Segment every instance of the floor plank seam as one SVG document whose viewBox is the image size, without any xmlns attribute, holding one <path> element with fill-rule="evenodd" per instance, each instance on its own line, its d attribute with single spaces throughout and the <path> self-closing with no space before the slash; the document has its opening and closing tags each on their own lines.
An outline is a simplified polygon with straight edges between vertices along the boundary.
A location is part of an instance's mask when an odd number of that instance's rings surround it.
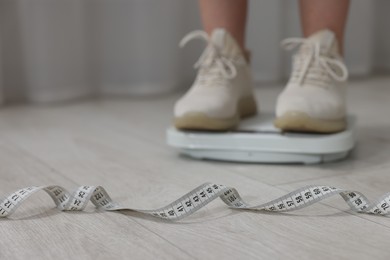
<svg viewBox="0 0 390 260">
<path fill-rule="evenodd" d="M 162 236 L 158 233 L 154 231 L 140 223 L 136 220 L 133 220 L 137 223 L 144 228 L 150 232 L 154 234 L 168 243 L 182 252 L 186 254 L 186 255 L 192 259 L 198 259 L 196 258 L 195 258 L 188 252 L 182 248 L 181 248 L 166 238 Z"/>
</svg>

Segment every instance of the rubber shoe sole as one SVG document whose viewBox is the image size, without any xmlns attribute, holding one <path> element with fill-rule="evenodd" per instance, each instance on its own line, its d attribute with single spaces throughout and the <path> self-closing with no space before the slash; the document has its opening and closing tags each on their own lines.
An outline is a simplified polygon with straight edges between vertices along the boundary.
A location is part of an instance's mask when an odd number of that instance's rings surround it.
<svg viewBox="0 0 390 260">
<path fill-rule="evenodd" d="M 332 120 L 326 120 L 311 118 L 306 114 L 302 112 L 287 112 L 282 116 L 277 118 L 274 122 L 274 126 L 284 131 L 304 132 L 325 133 L 334 133 L 342 131 L 346 129 L 346 119 Z"/>
<path fill-rule="evenodd" d="M 204 113 L 198 112 L 189 112 L 180 117 L 176 117 L 174 120 L 174 124 L 176 128 L 184 130 L 192 130 L 215 131 L 225 131 L 230 130 L 236 127 L 239 123 L 240 119 L 258 114 L 257 105 L 254 97 L 247 97 L 241 99 L 238 104 L 236 113 L 233 117 L 227 118 L 212 118 L 208 116 Z"/>
</svg>

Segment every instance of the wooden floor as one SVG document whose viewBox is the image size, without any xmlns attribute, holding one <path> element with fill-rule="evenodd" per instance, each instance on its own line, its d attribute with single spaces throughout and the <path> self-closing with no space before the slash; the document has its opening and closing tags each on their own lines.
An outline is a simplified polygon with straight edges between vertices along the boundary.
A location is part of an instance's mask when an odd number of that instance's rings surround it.
<svg viewBox="0 0 390 260">
<path fill-rule="evenodd" d="M 359 134 L 359 146 L 347 161 L 315 166 L 287 165 L 263 165 L 197 161 L 180 156 L 165 144 L 165 129 L 170 124 L 172 107 L 179 94 L 162 97 L 138 99 L 111 99 L 87 101 L 49 107 L 35 106 L 13 106 L 0 109 L 0 192 L 4 194 L 29 185 L 58 184 L 70 189 L 83 184 L 104 186 L 115 200 L 126 206 L 149 209 L 165 205 L 196 186 L 209 181 L 236 187 L 248 202 L 263 202 L 308 184 L 328 184 L 338 187 L 361 191 L 373 199 L 390 190 L 390 76 L 352 82 L 349 90 L 350 112 L 358 116 Z M 220 200 L 214 202 L 188 219 L 178 223 L 165 223 L 135 214 L 107 213 L 95 212 L 92 206 L 82 213 L 62 213 L 52 208 L 54 204 L 47 194 L 39 193 L 24 204 L 11 219 L 0 219 L 1 234 L 0 259 L 217 259 L 286 259 L 390 259 L 390 218 L 351 213 L 341 198 L 335 197 L 297 212 L 276 215 L 261 213 L 239 212 L 228 209 Z M 257 92 L 262 111 L 272 111 L 276 97 L 282 86 L 261 86 Z"/>
</svg>

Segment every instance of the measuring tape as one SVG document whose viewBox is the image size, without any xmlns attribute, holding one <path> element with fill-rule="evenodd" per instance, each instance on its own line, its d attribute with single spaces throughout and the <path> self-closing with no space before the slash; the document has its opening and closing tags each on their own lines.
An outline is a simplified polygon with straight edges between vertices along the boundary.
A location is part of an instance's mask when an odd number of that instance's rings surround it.
<svg viewBox="0 0 390 260">
<path fill-rule="evenodd" d="M 186 194 L 177 200 L 164 207 L 153 210 L 144 210 L 121 207 L 120 205 L 112 200 L 104 188 L 100 186 L 81 186 L 75 192 L 71 193 L 62 187 L 54 185 L 52 186 L 30 187 L 18 190 L 1 200 L 0 209 L 0 217 L 6 217 L 11 215 L 22 203 L 25 200 L 33 194 L 42 190 L 49 194 L 55 203 L 58 209 L 64 211 L 82 211 L 90 200 L 97 208 L 108 211 L 112 211 L 129 210 L 168 220 L 179 220 L 192 214 L 206 205 L 218 197 L 227 205 L 231 208 L 241 210 L 263 211 L 272 212 L 286 212 L 300 209 L 308 206 L 334 195 L 339 194 L 343 198 L 353 211 L 360 213 L 365 213 L 379 215 L 386 215 L 390 214 L 390 193 L 386 194 L 375 203 L 371 203 L 362 193 L 354 191 L 350 191 L 328 186 L 308 186 L 289 193 L 279 198 L 257 206 L 252 206 L 243 201 L 236 189 L 222 185 L 209 183 L 205 183 Z"/>
</svg>

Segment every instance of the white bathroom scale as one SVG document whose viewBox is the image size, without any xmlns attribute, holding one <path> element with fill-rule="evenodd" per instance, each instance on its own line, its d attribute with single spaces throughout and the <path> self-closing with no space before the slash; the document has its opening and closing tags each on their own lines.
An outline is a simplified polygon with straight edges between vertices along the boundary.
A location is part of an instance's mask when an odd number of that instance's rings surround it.
<svg viewBox="0 0 390 260">
<path fill-rule="evenodd" d="M 312 164 L 330 162 L 345 159 L 354 147 L 356 142 L 355 133 L 355 125 L 356 121 L 354 117 L 348 117 L 348 126 L 345 131 L 333 134 L 320 134 L 304 133 L 282 132 L 273 125 L 274 116 L 270 114 L 261 114 L 258 116 L 242 120 L 241 124 L 234 130 L 227 132 L 180 131 L 173 127 L 168 128 L 167 133 L 167 143 L 171 146 L 178 149 L 179 153 L 198 159 L 204 159 L 225 161 L 255 163 L 295 163 Z"/>
</svg>

